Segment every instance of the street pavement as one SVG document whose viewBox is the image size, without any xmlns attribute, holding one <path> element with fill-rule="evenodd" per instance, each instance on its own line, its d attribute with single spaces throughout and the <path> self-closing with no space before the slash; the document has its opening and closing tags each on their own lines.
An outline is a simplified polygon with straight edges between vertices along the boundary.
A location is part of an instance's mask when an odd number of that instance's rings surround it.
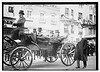
<svg viewBox="0 0 100 72">
<path fill-rule="evenodd" d="M 74 71 L 72 70 L 78 71 L 76 70 L 82 71 L 86 70 L 91 71 L 93 70 L 94 72 L 96 69 L 96 56 L 88 56 L 87 66 L 84 70 L 82 67 L 83 67 L 83 63 L 81 62 L 80 61 L 81 68 L 78 69 L 74 68 L 78 65 L 76 65 L 76 61 L 73 65 L 69 66 L 66 66 L 62 63 L 60 59 L 59 58 L 56 62 L 52 63 L 47 62 L 43 61 L 43 58 L 39 59 L 38 57 L 35 61 L 34 59 L 33 62 L 31 66 L 28 70 L 29 71 L 67 71 L 65 70 Z M 10 66 L 4 66 L 4 71 L 13 71 L 14 69 Z"/>
</svg>

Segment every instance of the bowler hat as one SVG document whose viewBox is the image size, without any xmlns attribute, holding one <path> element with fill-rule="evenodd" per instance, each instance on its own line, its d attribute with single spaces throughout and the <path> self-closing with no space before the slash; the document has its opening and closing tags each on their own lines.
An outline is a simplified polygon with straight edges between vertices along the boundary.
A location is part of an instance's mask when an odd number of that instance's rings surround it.
<svg viewBox="0 0 100 72">
<path fill-rule="evenodd" d="M 24 15 L 24 11 L 22 10 L 20 10 L 19 13 L 20 14 Z"/>
</svg>

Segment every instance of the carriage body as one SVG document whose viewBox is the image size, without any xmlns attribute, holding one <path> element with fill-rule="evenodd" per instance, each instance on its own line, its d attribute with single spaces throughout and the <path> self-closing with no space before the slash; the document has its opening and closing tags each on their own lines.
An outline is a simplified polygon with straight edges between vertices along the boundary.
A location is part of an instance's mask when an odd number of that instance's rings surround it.
<svg viewBox="0 0 100 72">
<path fill-rule="evenodd" d="M 27 29 L 24 29 L 24 33 L 23 31 L 22 36 L 23 37 L 25 38 L 23 39 L 19 42 L 17 42 L 11 39 L 7 36 L 10 40 L 12 43 L 16 43 L 11 47 L 13 47 L 10 53 L 9 60 L 10 58 L 9 65 L 10 65 L 14 68 L 19 70 L 23 70 L 28 69 L 31 65 L 34 58 L 35 61 L 35 56 L 41 56 L 39 57 L 43 56 L 47 61 L 51 63 L 56 61 L 58 59 L 58 55 L 59 56 L 61 60 L 64 65 L 69 66 L 73 64 L 74 62 L 73 60 L 72 63 L 67 64 L 65 61 L 64 59 L 63 61 L 64 58 L 67 59 L 66 57 L 67 55 L 69 59 L 70 56 L 72 59 L 73 55 L 72 53 L 71 55 L 72 51 L 70 54 L 71 48 L 70 49 L 71 45 L 72 44 L 65 43 L 65 44 L 63 42 L 64 38 L 60 37 L 62 38 L 41 38 L 35 37 L 38 39 L 34 39 L 34 37 L 32 33 L 27 32 L 26 33 Z M 24 62 L 26 59 L 27 63 L 30 63 L 25 65 L 27 65 L 27 67 L 22 67 L 20 68 L 16 67 L 16 65 L 18 62 L 18 61 L 22 62 L 20 61 Z M 70 48 L 69 50 L 67 49 Z M 73 46 L 72 48 L 74 48 Z M 18 66 L 20 66 L 19 64 Z M 67 44 L 67 47 L 66 45 Z"/>
</svg>

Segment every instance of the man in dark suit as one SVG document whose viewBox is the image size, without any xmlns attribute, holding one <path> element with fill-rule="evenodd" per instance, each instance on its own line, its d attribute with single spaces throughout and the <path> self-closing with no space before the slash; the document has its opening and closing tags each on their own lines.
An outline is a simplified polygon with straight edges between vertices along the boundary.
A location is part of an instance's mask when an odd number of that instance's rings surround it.
<svg viewBox="0 0 100 72">
<path fill-rule="evenodd" d="M 24 11 L 22 10 L 20 10 L 19 14 L 19 18 L 17 22 L 18 23 L 14 23 L 13 26 L 17 26 L 17 28 L 12 31 L 12 36 L 10 37 L 14 40 L 16 40 L 20 38 L 19 36 L 21 36 L 19 35 L 23 33 L 24 24 L 26 20 L 25 19 L 23 15 L 24 15 Z"/>
<path fill-rule="evenodd" d="M 78 42 L 76 46 L 75 57 L 74 59 L 77 60 L 77 67 L 75 68 L 80 68 L 80 61 L 84 61 L 83 62 L 84 67 L 82 68 L 86 68 L 87 64 L 87 48 L 88 50 L 87 45 L 88 43 L 86 39 L 84 38 L 82 38 L 80 42 Z"/>
</svg>

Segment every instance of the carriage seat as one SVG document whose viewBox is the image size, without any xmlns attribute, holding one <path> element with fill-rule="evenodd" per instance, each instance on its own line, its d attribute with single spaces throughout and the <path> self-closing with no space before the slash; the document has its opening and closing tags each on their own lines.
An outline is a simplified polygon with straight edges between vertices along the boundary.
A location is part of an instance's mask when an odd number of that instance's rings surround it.
<svg viewBox="0 0 100 72">
<path fill-rule="evenodd" d="M 45 37 L 37 37 L 37 41 L 40 42 L 45 43 L 49 43 L 49 38 Z"/>
</svg>

